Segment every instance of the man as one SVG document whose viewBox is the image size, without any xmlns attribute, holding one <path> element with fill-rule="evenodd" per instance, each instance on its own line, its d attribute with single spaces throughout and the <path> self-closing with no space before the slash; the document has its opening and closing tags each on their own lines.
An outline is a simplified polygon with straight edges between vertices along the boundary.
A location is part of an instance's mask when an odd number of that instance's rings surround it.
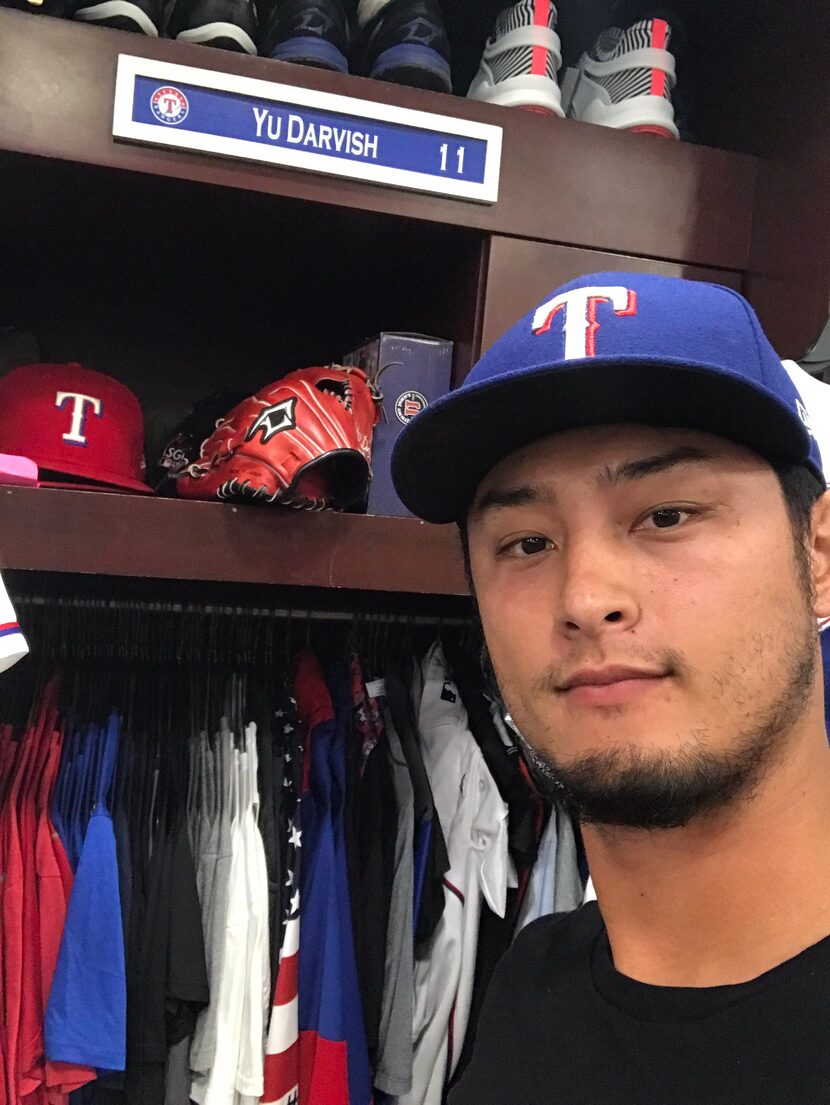
<svg viewBox="0 0 830 1105">
<path fill-rule="evenodd" d="M 649 275 L 603 273 L 576 280 L 556 292 L 488 351 L 460 389 L 419 415 L 402 437 L 394 459 L 394 477 L 403 500 L 427 521 L 458 522 L 494 674 L 535 774 L 579 816 L 598 902 L 527 926 L 500 964 L 487 996 L 472 1062 L 450 1097 L 451 1105 L 811 1105 L 830 1101 L 830 754 L 825 733 L 816 618 L 830 616 L 830 506 L 817 449 L 797 392 L 743 297 L 723 287 Z"/>
</svg>

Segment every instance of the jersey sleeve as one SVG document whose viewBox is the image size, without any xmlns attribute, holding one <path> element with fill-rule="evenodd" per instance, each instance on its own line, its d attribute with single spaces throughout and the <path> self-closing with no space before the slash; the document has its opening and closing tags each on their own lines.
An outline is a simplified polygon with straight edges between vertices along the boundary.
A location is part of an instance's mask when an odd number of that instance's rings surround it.
<svg viewBox="0 0 830 1105">
<path fill-rule="evenodd" d="M 29 652 L 29 648 L 18 621 L 1 576 L 0 579 L 0 672 L 5 671 Z"/>
</svg>

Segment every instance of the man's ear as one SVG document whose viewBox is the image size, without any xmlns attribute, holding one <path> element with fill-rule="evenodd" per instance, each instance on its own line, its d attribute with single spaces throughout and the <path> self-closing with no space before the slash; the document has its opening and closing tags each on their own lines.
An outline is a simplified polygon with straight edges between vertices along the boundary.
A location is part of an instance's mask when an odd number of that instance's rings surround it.
<svg viewBox="0 0 830 1105">
<path fill-rule="evenodd" d="M 819 498 L 814 505 L 812 514 L 810 555 L 811 559 L 811 571 L 815 595 L 815 613 L 818 618 L 830 617 L 830 490 Z"/>
</svg>

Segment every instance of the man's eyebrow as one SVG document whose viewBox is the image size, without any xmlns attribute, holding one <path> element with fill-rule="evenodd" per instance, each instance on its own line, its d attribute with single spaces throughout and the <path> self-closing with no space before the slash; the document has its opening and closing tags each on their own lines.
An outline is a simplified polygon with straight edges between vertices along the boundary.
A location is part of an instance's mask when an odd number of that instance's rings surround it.
<svg viewBox="0 0 830 1105">
<path fill-rule="evenodd" d="M 662 453 L 626 461 L 616 465 L 606 467 L 597 474 L 596 481 L 599 486 L 615 486 L 621 483 L 642 479 L 649 476 L 665 472 L 679 465 L 708 462 L 714 459 L 712 455 L 697 447 L 689 446 L 681 446 Z"/>
<path fill-rule="evenodd" d="M 677 466 L 693 463 L 703 463 L 715 459 L 712 455 L 699 448 L 691 446 L 680 446 L 662 453 L 626 461 L 603 469 L 596 475 L 596 483 L 601 486 L 615 486 L 621 483 L 636 480 L 667 471 Z M 555 505 L 557 501 L 556 493 L 550 486 L 523 485 L 510 488 L 491 488 L 470 508 L 470 517 L 480 517 L 494 509 L 526 506 L 538 504 Z"/>
<path fill-rule="evenodd" d="M 478 501 L 474 503 L 469 515 L 479 517 L 494 509 L 524 506 L 541 503 L 550 505 L 556 503 L 556 496 L 551 489 L 528 485 L 511 488 L 493 488 L 485 492 Z"/>
</svg>

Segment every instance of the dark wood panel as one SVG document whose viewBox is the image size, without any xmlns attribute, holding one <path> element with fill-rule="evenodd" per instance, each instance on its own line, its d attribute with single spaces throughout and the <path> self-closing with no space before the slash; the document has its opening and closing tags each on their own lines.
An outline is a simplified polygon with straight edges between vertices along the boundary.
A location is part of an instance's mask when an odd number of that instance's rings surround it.
<svg viewBox="0 0 830 1105">
<path fill-rule="evenodd" d="M 482 350 L 486 349 L 502 334 L 557 286 L 586 273 L 605 271 L 627 271 L 657 273 L 669 276 L 709 280 L 740 289 L 741 274 L 732 271 L 661 262 L 640 257 L 577 249 L 544 243 L 494 236 L 490 243 L 487 284 L 482 336 Z"/>
<path fill-rule="evenodd" d="M 415 520 L 328 513 L 310 514 L 274 509 L 157 499 L 139 496 L 65 490 L 4 487 L 0 489 L 0 566 L 13 569 L 166 579 L 199 580 L 437 595 L 464 595 L 467 591 L 455 527 L 436 527 Z"/>
<path fill-rule="evenodd" d="M 219 51 L 0 9 L 0 148 L 281 195 L 291 195 L 306 200 L 461 225 L 488 231 L 730 268 L 744 268 L 750 233 L 749 210 L 755 172 L 754 159 L 721 151 L 480 104 L 466 100 Z M 218 158 L 114 143 L 110 133 L 116 59 L 119 51 L 262 78 L 498 124 L 505 128 L 500 202 L 491 207 L 414 194 L 266 166 L 246 165 Z"/>
<path fill-rule="evenodd" d="M 830 5 L 824 0 L 794 0 L 786 4 L 765 1 L 755 6 L 720 4 L 718 33 L 698 73 L 693 94 L 709 118 L 712 139 L 733 149 L 746 151 L 759 159 L 752 228 L 752 242 L 745 287 L 775 348 L 784 357 L 800 358 L 817 338 L 827 318 L 830 295 Z M 723 110 L 723 73 L 741 93 Z"/>
</svg>

